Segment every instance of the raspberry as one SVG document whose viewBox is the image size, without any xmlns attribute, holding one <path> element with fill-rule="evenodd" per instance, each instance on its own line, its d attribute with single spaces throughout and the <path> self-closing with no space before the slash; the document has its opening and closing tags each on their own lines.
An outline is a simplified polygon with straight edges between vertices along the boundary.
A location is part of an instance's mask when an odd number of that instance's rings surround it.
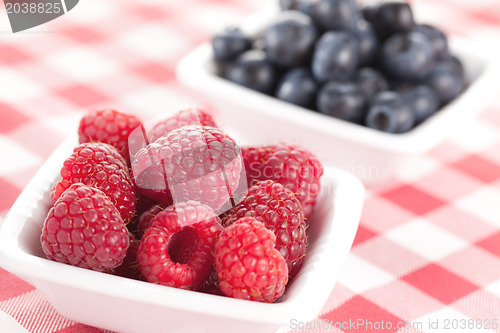
<svg viewBox="0 0 500 333">
<path fill-rule="evenodd" d="M 108 195 L 119 211 L 124 221 L 127 222 L 133 217 L 135 208 L 135 192 L 132 181 L 128 173 L 128 169 L 125 161 L 115 148 L 105 143 L 84 143 L 77 146 L 73 151 L 72 155 L 66 159 L 60 173 L 62 180 L 56 183 L 51 193 L 52 202 L 56 201 L 62 193 L 74 183 L 81 183 L 98 188 Z"/>
<path fill-rule="evenodd" d="M 159 138 L 163 136 L 167 136 L 170 132 L 181 127 L 189 125 L 200 125 L 204 126 L 217 127 L 217 126 L 211 115 L 202 110 L 195 107 L 191 107 L 186 109 L 181 110 L 172 116 L 159 122 L 149 131 L 148 130 L 148 135 L 150 142 L 154 142 Z"/>
<path fill-rule="evenodd" d="M 197 291 L 209 294 L 221 296 L 225 296 L 220 289 L 219 284 L 219 282 L 215 268 L 213 266 L 208 276 L 202 285 Z"/>
<path fill-rule="evenodd" d="M 171 206 L 155 216 L 151 225 L 147 230 L 140 243 L 137 259 L 141 273 L 151 282 L 184 289 L 196 289 L 207 277 L 213 264 L 213 256 L 212 252 L 218 235 L 223 230 L 220 220 L 210 207 L 194 201 L 188 201 Z"/>
<path fill-rule="evenodd" d="M 79 183 L 75 183 L 64 192 L 49 211 L 42 228 L 41 242 L 43 251 L 49 259 L 63 263 L 98 271 L 108 271 L 120 265 L 125 257 L 129 244 L 128 231 L 117 209 L 110 200 L 108 196 L 98 189 Z"/>
<path fill-rule="evenodd" d="M 242 164 L 239 147 L 236 145 L 235 141 L 219 129 L 207 126 L 189 125 L 173 131 L 165 137 L 160 138 L 146 147 L 138 151 L 132 163 L 132 168 L 136 185 L 145 195 L 167 205 L 173 197 L 173 203 L 194 200 L 209 206 L 215 211 L 219 210 L 227 201 L 238 186 Z"/>
<path fill-rule="evenodd" d="M 223 226 L 228 226 L 243 217 L 252 217 L 258 221 L 264 223 L 269 230 L 273 231 L 276 237 L 276 243 L 275 247 L 285 259 L 287 263 L 290 278 L 294 277 L 302 264 L 305 257 L 307 241 L 306 232 L 306 226 L 301 204 L 295 196 L 293 192 L 282 185 L 271 180 L 259 182 L 248 190 L 247 196 L 223 218 Z"/>
<path fill-rule="evenodd" d="M 112 271 L 113 274 L 119 276 L 137 280 L 141 280 L 144 281 L 144 276 L 139 272 L 136 261 L 138 248 L 139 248 L 140 241 L 136 239 L 134 235 L 129 232 L 128 236 L 129 238 L 129 246 L 125 256 L 122 263 Z"/>
<path fill-rule="evenodd" d="M 285 287 L 288 280 L 288 271 L 285 259 L 274 247 L 276 239 L 274 233 L 267 229 L 264 224 L 251 217 L 245 217 L 238 220 L 224 230 L 220 235 L 215 247 L 215 265 L 221 291 L 226 295 L 235 298 L 264 302 L 273 302 L 284 293 Z"/>
<path fill-rule="evenodd" d="M 275 145 L 256 147 L 246 147 L 242 148 L 242 154 L 246 170 L 247 180 L 250 186 L 254 185 L 258 180 L 273 180 L 283 185 L 294 193 L 303 206 L 304 216 L 307 219 L 311 217 L 320 187 L 320 178 L 323 173 L 323 169 L 322 165 L 314 155 L 309 151 L 301 147 L 293 145 L 280 144 Z"/>
<path fill-rule="evenodd" d="M 164 210 L 165 210 L 166 206 L 161 204 L 157 204 L 152 206 L 140 215 L 139 218 L 137 229 L 137 235 L 141 238 L 149 227 L 150 227 L 151 223 L 156 215 Z"/>
<path fill-rule="evenodd" d="M 126 160 L 129 160 L 128 138 L 131 132 L 138 127 L 142 126 L 141 122 L 137 117 L 107 108 L 106 109 L 94 110 L 89 112 L 81 119 L 78 131 L 80 143 L 93 142 L 101 142 L 109 144 L 115 147 Z"/>
</svg>

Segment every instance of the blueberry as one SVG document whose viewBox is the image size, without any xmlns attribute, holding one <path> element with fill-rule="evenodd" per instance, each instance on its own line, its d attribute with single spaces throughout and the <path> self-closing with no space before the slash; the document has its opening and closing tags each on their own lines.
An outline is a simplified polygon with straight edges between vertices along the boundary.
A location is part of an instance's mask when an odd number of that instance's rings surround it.
<svg viewBox="0 0 500 333">
<path fill-rule="evenodd" d="M 318 0 L 296 0 L 295 8 L 294 9 L 303 13 L 311 17 L 317 26 L 318 29 L 322 28 L 318 21 L 316 20 L 314 12 L 316 6 L 318 2 Z"/>
<path fill-rule="evenodd" d="M 410 32 L 408 33 L 399 33 L 394 35 L 387 40 L 382 47 L 381 57 L 382 66 L 387 74 L 397 79 L 406 80 L 416 80 L 424 78 L 431 70 L 435 62 L 435 54 L 431 43 L 427 37 L 423 34 L 418 32 Z"/>
<path fill-rule="evenodd" d="M 363 66 L 371 64 L 375 59 L 378 53 L 380 47 L 378 39 L 372 26 L 370 23 L 364 20 L 359 20 L 353 33 L 355 34 L 358 39 L 359 53 L 359 65 Z"/>
<path fill-rule="evenodd" d="M 313 9 L 316 4 L 319 0 L 279 0 L 280 9 L 283 11 L 292 10 L 296 10 L 302 12 L 307 15 L 312 17 L 313 15 Z"/>
<path fill-rule="evenodd" d="M 403 100 L 409 105 L 413 112 L 415 116 L 415 122 L 420 123 L 438 110 L 440 104 L 439 99 L 436 93 L 429 86 L 423 85 L 419 85 L 413 89 L 406 92 L 402 94 Z"/>
<path fill-rule="evenodd" d="M 317 29 L 309 16 L 297 11 L 281 12 L 276 22 L 266 29 L 263 36 L 264 43 L 266 52 L 270 60 L 275 63 L 282 66 L 291 67 L 301 66 L 309 63 L 318 35 Z"/>
<path fill-rule="evenodd" d="M 279 0 L 279 4 L 282 11 L 284 11 L 292 9 L 296 9 L 297 0 Z"/>
<path fill-rule="evenodd" d="M 318 88 L 317 84 L 308 68 L 295 68 L 285 74 L 278 85 L 276 92 L 276 97 L 287 102 L 309 108 L 314 108 L 314 105 Z"/>
<path fill-rule="evenodd" d="M 401 93 L 404 93 L 409 91 L 412 90 L 417 87 L 420 83 L 419 81 L 415 81 L 399 80 L 392 79 L 388 81 L 391 90 Z"/>
<path fill-rule="evenodd" d="M 455 67 L 455 70 L 459 71 L 463 76 L 464 74 L 464 68 L 462 62 L 455 56 L 448 53 L 445 53 L 438 58 L 438 61 L 442 63 L 449 63 L 450 65 Z"/>
<path fill-rule="evenodd" d="M 375 96 L 371 103 L 366 116 L 365 122 L 368 127 L 389 133 L 403 133 L 408 131 L 414 127 L 415 121 L 415 116 L 411 109 L 404 101 L 401 95 L 395 92 L 386 91 L 380 93 Z"/>
<path fill-rule="evenodd" d="M 396 33 L 408 32 L 414 27 L 414 21 L 413 14 L 410 6 L 408 3 L 399 1 L 391 1 L 382 3 L 376 12 L 375 17 L 373 21 L 375 29 L 380 39 L 384 40 Z"/>
<path fill-rule="evenodd" d="M 271 93 L 275 85 L 277 74 L 276 70 L 272 64 L 269 61 L 264 51 L 260 50 L 249 50 L 240 55 L 227 69 L 225 73 L 227 79 L 233 82 L 264 93 Z"/>
<path fill-rule="evenodd" d="M 387 81 L 380 72 L 370 67 L 366 67 L 358 70 L 356 74 L 355 82 L 357 83 L 367 100 L 369 100 L 373 97 L 378 93 L 385 90 L 389 89 L 389 85 Z"/>
<path fill-rule="evenodd" d="M 356 23 L 361 16 L 359 9 L 353 0 L 319 0 L 314 3 L 312 16 L 321 26 L 325 30 L 355 30 Z"/>
<path fill-rule="evenodd" d="M 361 12 L 362 16 L 364 19 L 372 24 L 376 23 L 376 16 L 379 9 L 382 3 L 380 2 L 373 2 L 361 8 Z"/>
<path fill-rule="evenodd" d="M 312 71 L 314 76 L 318 82 L 323 82 L 331 80 L 342 80 L 347 79 L 351 76 L 358 65 L 358 42 L 356 38 L 352 33 L 345 31 L 330 31 L 323 34 L 317 42 L 313 57 L 312 66 Z"/>
<path fill-rule="evenodd" d="M 427 36 L 431 42 L 435 53 L 438 58 L 448 53 L 448 45 L 447 38 L 443 32 L 435 27 L 427 24 L 422 24 L 414 27 L 414 31 L 420 32 Z"/>
<path fill-rule="evenodd" d="M 323 86 L 319 92 L 317 98 L 317 107 L 319 112 L 341 119 L 357 123 L 361 123 L 365 115 L 365 98 L 362 92 L 357 85 L 351 82 L 344 82 L 330 81 Z"/>
<path fill-rule="evenodd" d="M 428 77 L 425 81 L 438 95 L 441 105 L 443 105 L 449 102 L 458 96 L 465 88 L 465 82 L 463 68 L 452 61 L 438 61 L 431 71 Z"/>
<path fill-rule="evenodd" d="M 391 103 L 395 101 L 396 100 L 401 99 L 401 95 L 397 92 L 390 90 L 383 90 L 385 91 L 381 91 L 371 98 L 370 105 L 380 104 Z"/>
<path fill-rule="evenodd" d="M 214 36 L 212 40 L 212 46 L 214 53 L 216 59 L 222 60 L 226 60 L 233 59 L 245 51 L 251 48 L 252 41 L 250 37 L 246 35 L 238 28 L 227 28 Z"/>
</svg>

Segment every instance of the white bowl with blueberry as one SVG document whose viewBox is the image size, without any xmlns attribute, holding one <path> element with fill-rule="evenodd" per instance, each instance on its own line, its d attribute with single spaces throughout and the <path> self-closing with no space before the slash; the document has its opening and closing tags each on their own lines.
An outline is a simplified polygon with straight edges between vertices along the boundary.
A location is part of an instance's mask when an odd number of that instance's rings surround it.
<svg viewBox="0 0 500 333">
<path fill-rule="evenodd" d="M 499 67 L 482 45 L 456 36 L 447 36 L 435 24 L 427 22 L 424 17 L 414 17 L 412 7 L 405 2 L 392 1 L 361 7 L 352 0 L 282 0 L 279 7 L 268 8 L 250 17 L 238 27 L 230 27 L 214 35 L 213 39 L 195 49 L 182 60 L 177 70 L 179 80 L 194 91 L 212 101 L 219 101 L 216 105 L 230 127 L 249 138 L 256 137 L 251 133 L 260 132 L 258 144 L 291 138 L 312 150 L 327 163 L 352 172 L 366 182 L 380 182 L 396 177 L 412 156 L 428 151 L 440 143 L 455 129 L 467 130 L 462 125 L 483 109 L 496 91 L 494 81 Z"/>
</svg>

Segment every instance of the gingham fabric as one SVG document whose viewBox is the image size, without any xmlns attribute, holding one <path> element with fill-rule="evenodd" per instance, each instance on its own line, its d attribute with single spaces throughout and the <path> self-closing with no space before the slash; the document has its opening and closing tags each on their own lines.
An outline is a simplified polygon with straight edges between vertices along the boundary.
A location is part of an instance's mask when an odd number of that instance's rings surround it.
<svg viewBox="0 0 500 333">
<path fill-rule="evenodd" d="M 399 181 L 368 187 L 364 211 L 354 244 L 327 303 L 315 321 L 307 323 L 293 322 L 281 332 L 500 332 L 500 200 L 500 98 L 477 118 L 430 152 L 418 158 Z M 81 0 L 79 5 L 65 16 L 24 33 L 12 34 L 2 6 L 0 23 L 0 222 L 22 189 L 54 148 L 68 135 L 75 133 L 77 124 L 83 112 L 95 107 L 109 106 L 147 118 L 151 114 L 184 106 L 197 100 L 175 81 L 174 69 L 179 59 L 198 44 L 226 25 L 233 24 L 265 4 L 265 0 L 165 0 L 115 1 Z M 63 333 L 88 333 L 102 330 L 71 321 L 58 314 L 36 289 L 5 270 L 0 269 L 0 332 Z M 416 11 L 423 11 L 448 32 L 469 36 L 490 46 L 491 52 L 500 51 L 500 7 L 497 0 L 413 0 Z"/>
</svg>

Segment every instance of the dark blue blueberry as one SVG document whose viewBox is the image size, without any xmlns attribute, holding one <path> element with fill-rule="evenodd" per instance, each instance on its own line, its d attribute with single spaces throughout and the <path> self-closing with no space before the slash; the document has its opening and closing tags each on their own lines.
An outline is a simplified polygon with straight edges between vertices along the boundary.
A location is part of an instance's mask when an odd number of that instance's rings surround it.
<svg viewBox="0 0 500 333">
<path fill-rule="evenodd" d="M 372 22 L 377 33 L 380 39 L 384 40 L 396 33 L 408 32 L 414 27 L 414 21 L 413 14 L 410 6 L 408 3 L 399 1 L 391 1 L 382 3 L 376 12 L 374 21 Z"/>
<path fill-rule="evenodd" d="M 255 90 L 265 93 L 272 93 L 274 89 L 277 77 L 277 73 L 275 68 L 269 61 L 264 51 L 260 50 L 249 50 L 240 55 L 227 69 L 225 73 L 226 78 L 231 81 L 249 88 Z"/>
<path fill-rule="evenodd" d="M 266 53 L 271 61 L 281 66 L 288 67 L 293 67 L 302 66 L 310 62 L 311 58 L 318 35 L 317 29 L 309 16 L 297 11 L 281 12 L 276 22 L 265 30 L 263 37 Z"/>
<path fill-rule="evenodd" d="M 403 100 L 409 105 L 413 112 L 415 116 L 415 122 L 420 123 L 438 110 L 440 103 L 439 98 L 436 93 L 428 86 L 424 85 L 420 85 L 402 94 Z"/>
<path fill-rule="evenodd" d="M 387 40 L 382 47 L 381 58 L 382 66 L 385 72 L 394 78 L 402 80 L 416 80 L 421 79 L 427 76 L 435 63 L 435 54 L 431 43 L 427 37 L 423 34 L 418 32 L 410 32 L 408 33 L 399 33 L 394 35 Z"/>
<path fill-rule="evenodd" d="M 389 85 L 387 81 L 380 72 L 370 67 L 366 67 L 358 70 L 356 74 L 355 82 L 357 83 L 367 100 L 371 99 L 378 93 L 385 90 L 389 90 Z"/>
<path fill-rule="evenodd" d="M 312 15 L 317 23 L 318 22 L 324 30 L 354 30 L 356 26 L 356 23 L 361 16 L 361 14 L 354 0 L 318 0 L 313 3 L 313 11 Z"/>
<path fill-rule="evenodd" d="M 227 60 L 222 60 L 216 59 L 214 60 L 212 69 L 216 76 L 225 77 L 225 74 L 227 70 L 231 63 L 231 61 Z"/>
<path fill-rule="evenodd" d="M 317 21 L 314 14 L 315 8 L 318 2 L 318 0 L 296 0 L 295 8 L 294 9 L 303 13 L 311 17 L 319 29 L 321 28 L 322 30 L 322 27 Z"/>
<path fill-rule="evenodd" d="M 358 40 L 352 33 L 345 31 L 330 31 L 323 34 L 321 38 L 317 42 L 313 57 L 312 66 L 312 71 L 314 76 L 318 82 L 325 82 L 331 80 L 344 80 L 350 78 L 353 74 L 358 65 Z"/>
<path fill-rule="evenodd" d="M 295 68 L 286 73 L 278 85 L 276 92 L 276 97 L 287 102 L 308 108 L 314 108 L 318 85 L 314 79 L 309 69 L 307 68 Z"/>
<path fill-rule="evenodd" d="M 459 71 L 463 76 L 464 74 L 464 68 L 462 62 L 455 56 L 449 53 L 445 53 L 438 58 L 438 62 L 445 63 L 449 63 L 450 65 L 455 67 L 455 70 Z"/>
<path fill-rule="evenodd" d="M 377 13 L 382 3 L 380 2 L 373 2 L 361 8 L 361 13 L 363 18 L 367 21 L 373 24 L 377 21 L 376 20 Z"/>
<path fill-rule="evenodd" d="M 409 91 L 413 89 L 420 84 L 418 81 L 412 81 L 393 79 L 389 79 L 388 82 L 391 90 L 401 93 L 403 93 Z"/>
<path fill-rule="evenodd" d="M 317 107 L 319 112 L 341 119 L 356 123 L 360 123 L 363 121 L 365 114 L 366 101 L 363 94 L 357 85 L 351 82 L 342 82 L 330 81 L 322 87 L 317 96 Z"/>
<path fill-rule="evenodd" d="M 401 94 L 397 92 L 390 90 L 383 90 L 385 91 L 381 91 L 374 96 L 372 98 L 370 101 L 370 105 L 390 103 L 394 102 L 396 100 L 401 99 Z"/>
<path fill-rule="evenodd" d="M 283 11 L 294 9 L 296 9 L 296 6 L 297 0 L 279 0 L 280 9 Z"/>
<path fill-rule="evenodd" d="M 448 53 L 448 43 L 446 35 L 439 29 L 431 25 L 425 24 L 415 25 L 414 30 L 422 33 L 428 37 L 432 45 L 436 55 L 438 58 Z"/>
<path fill-rule="evenodd" d="M 380 45 L 378 39 L 372 26 L 370 23 L 364 20 L 359 20 L 353 33 L 355 34 L 358 39 L 359 53 L 359 66 L 363 66 L 367 65 L 372 64 L 376 57 L 379 51 Z"/>
<path fill-rule="evenodd" d="M 465 82 L 463 68 L 452 60 L 450 61 L 438 61 L 432 69 L 428 77 L 424 82 L 428 85 L 436 92 L 439 98 L 441 105 L 443 105 L 451 101 L 464 91 L 465 87 Z"/>
<path fill-rule="evenodd" d="M 314 12 L 314 6 L 317 4 L 318 0 L 280 0 L 279 2 L 280 8 L 282 11 L 291 10 L 296 10 L 302 12 L 307 15 L 312 17 Z"/>
<path fill-rule="evenodd" d="M 408 131 L 414 127 L 415 121 L 415 116 L 412 110 L 404 101 L 402 97 L 399 93 L 386 91 L 380 93 L 375 96 L 371 103 L 366 116 L 365 122 L 368 127 L 389 133 L 403 133 Z"/>
<path fill-rule="evenodd" d="M 226 60 L 233 59 L 245 51 L 250 49 L 252 44 L 251 38 L 243 33 L 239 28 L 227 28 L 214 36 L 212 40 L 212 46 L 214 53 L 216 59 L 222 60 Z"/>
</svg>

